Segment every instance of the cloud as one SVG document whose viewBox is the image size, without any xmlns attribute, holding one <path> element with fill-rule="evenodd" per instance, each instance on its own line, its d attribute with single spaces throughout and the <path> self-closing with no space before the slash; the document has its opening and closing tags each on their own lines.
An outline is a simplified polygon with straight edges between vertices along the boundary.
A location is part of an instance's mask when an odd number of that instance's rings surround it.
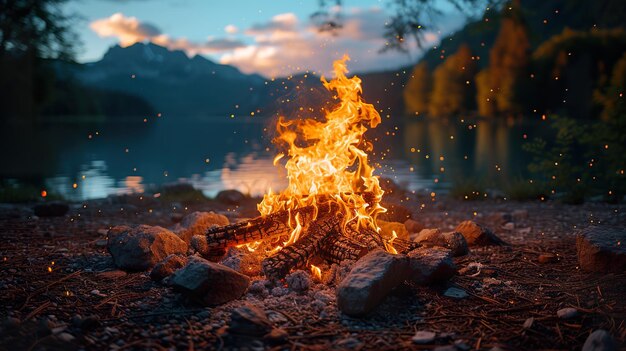
<svg viewBox="0 0 626 351">
<path fill-rule="evenodd" d="M 230 24 L 224 28 L 224 31 L 229 34 L 235 34 L 239 31 L 237 26 Z"/>
<path fill-rule="evenodd" d="M 128 46 L 140 41 L 143 41 L 151 39 L 161 35 L 161 31 L 155 26 L 149 23 L 142 23 L 135 17 L 126 17 L 121 13 L 116 13 L 107 18 L 96 20 L 90 24 L 90 28 L 102 37 L 116 37 L 119 39 L 122 46 Z"/>
<path fill-rule="evenodd" d="M 382 53 L 378 52 L 386 43 L 383 36 L 389 16 L 383 9 L 375 8 L 352 8 L 342 14 L 341 20 L 342 26 L 336 33 L 322 32 L 310 21 L 300 21 L 292 12 L 274 16 L 269 22 L 253 25 L 244 32 L 253 38 L 253 44 L 224 53 L 220 58 L 222 63 L 235 65 L 243 71 L 250 73 L 254 72 L 273 77 L 287 75 L 308 70 L 320 73 L 328 73 L 332 65 L 332 61 L 338 59 L 346 52 L 353 58 L 349 66 L 352 71 L 369 71 L 395 68 L 412 63 L 416 59 L 417 47 L 413 46 L 413 56 L 393 51 Z M 436 42 L 439 36 L 432 34 L 426 37 L 429 42 Z"/>
<path fill-rule="evenodd" d="M 115 13 L 109 17 L 93 21 L 89 27 L 101 37 L 114 37 L 118 38 L 121 46 L 126 47 L 138 42 L 142 42 L 149 41 L 172 50 L 184 50 L 188 55 L 217 53 L 244 47 L 244 43 L 238 40 L 230 38 L 217 38 L 209 37 L 205 42 L 194 42 L 184 38 L 172 38 L 166 34 L 162 33 L 159 28 L 152 24 L 140 21 L 135 17 L 127 17 L 120 13 Z"/>
</svg>

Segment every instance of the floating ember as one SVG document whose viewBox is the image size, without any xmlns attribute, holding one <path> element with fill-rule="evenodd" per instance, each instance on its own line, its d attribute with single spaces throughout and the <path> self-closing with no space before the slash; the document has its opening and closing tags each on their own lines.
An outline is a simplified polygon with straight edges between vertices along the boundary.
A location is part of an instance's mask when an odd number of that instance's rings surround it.
<svg viewBox="0 0 626 351">
<path fill-rule="evenodd" d="M 351 78 L 346 77 L 348 55 L 333 63 L 334 78 L 329 81 L 322 77 L 322 82 L 329 91 L 333 92 L 338 104 L 320 120 L 314 118 L 294 120 L 279 118 L 276 127 L 278 135 L 274 142 L 285 151 L 276 156 L 274 163 L 278 164 L 282 158 L 287 157 L 285 165 L 288 175 L 288 187 L 279 193 L 269 191 L 258 206 L 261 217 L 242 223 L 211 229 L 203 239 L 196 239 L 195 247 L 206 257 L 220 256 L 227 247 L 246 245 L 250 250 L 265 249 L 269 255 L 263 262 L 263 271 L 268 278 L 283 278 L 291 269 L 305 268 L 312 257 L 317 256 L 329 262 L 338 263 L 347 259 L 356 260 L 375 248 L 382 248 L 392 253 L 405 252 L 419 245 L 401 241 L 394 237 L 382 238 L 376 221 L 377 215 L 386 211 L 380 204 L 384 193 L 379 184 L 379 180 L 367 159 L 374 146 L 364 136 L 368 128 L 375 128 L 381 121 L 380 115 L 372 104 L 365 103 L 362 99 L 361 80 L 355 76 Z"/>
</svg>

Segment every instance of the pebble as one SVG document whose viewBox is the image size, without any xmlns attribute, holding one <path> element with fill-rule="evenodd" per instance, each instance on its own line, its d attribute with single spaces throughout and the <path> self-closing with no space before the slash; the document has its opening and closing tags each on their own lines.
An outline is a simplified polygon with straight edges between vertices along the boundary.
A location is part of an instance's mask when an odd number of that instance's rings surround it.
<svg viewBox="0 0 626 351">
<path fill-rule="evenodd" d="M 533 317 L 529 317 L 531 318 L 526 319 L 523 325 L 524 330 L 525 329 L 529 329 L 533 326 L 534 322 L 534 318 Z"/>
<path fill-rule="evenodd" d="M 557 261 L 557 256 L 551 253 L 543 253 L 538 256 L 538 262 L 543 264 L 552 263 Z"/>
<path fill-rule="evenodd" d="M 615 341 L 612 337 L 606 330 L 598 329 L 589 335 L 584 344 L 581 351 L 615 351 L 619 349 Z"/>
<path fill-rule="evenodd" d="M 567 308 L 563 308 L 557 311 L 557 316 L 562 319 L 569 319 L 578 316 L 578 310 L 574 308 L 569 307 Z"/>
<path fill-rule="evenodd" d="M 511 231 L 515 229 L 515 224 L 512 222 L 507 222 L 509 223 L 505 223 L 502 227 L 503 229 Z"/>
<path fill-rule="evenodd" d="M 454 345 L 446 345 L 444 346 L 439 346 L 433 349 L 433 351 L 456 351 L 461 350 Z"/>
<path fill-rule="evenodd" d="M 435 339 L 436 335 L 434 332 L 428 331 L 417 331 L 413 337 L 411 339 L 413 343 L 420 344 L 428 344 L 432 343 Z"/>
<path fill-rule="evenodd" d="M 74 336 L 68 333 L 63 332 L 55 336 L 60 340 L 66 342 L 70 342 L 74 340 L 75 338 Z"/>
<path fill-rule="evenodd" d="M 462 299 L 467 297 L 469 296 L 466 291 L 463 290 L 458 288 L 450 287 L 444 292 L 444 296 L 458 299 Z"/>
<path fill-rule="evenodd" d="M 286 281 L 289 288 L 294 291 L 299 292 L 303 292 L 309 289 L 311 285 L 311 279 L 308 273 L 302 270 L 298 270 L 286 276 Z"/>
</svg>

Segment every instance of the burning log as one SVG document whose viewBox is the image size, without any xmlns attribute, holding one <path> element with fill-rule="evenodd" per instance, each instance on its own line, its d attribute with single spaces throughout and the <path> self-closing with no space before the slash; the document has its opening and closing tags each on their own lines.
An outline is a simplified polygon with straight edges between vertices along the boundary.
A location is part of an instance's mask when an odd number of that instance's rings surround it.
<svg viewBox="0 0 626 351">
<path fill-rule="evenodd" d="M 370 228 L 366 228 L 358 229 L 353 225 L 347 225 L 345 228 L 346 236 L 356 242 L 361 243 L 367 247 L 369 251 L 379 248 L 384 248 L 384 244 L 383 239 L 378 232 Z"/>
<path fill-rule="evenodd" d="M 319 251 L 325 238 L 329 236 L 337 236 L 341 235 L 341 231 L 340 227 L 341 221 L 341 216 L 326 216 L 315 221 L 302 233 L 302 237 L 293 244 L 282 249 L 274 255 L 263 260 L 262 265 L 263 271 L 267 278 L 275 279 L 279 279 L 285 276 L 292 269 L 303 268 L 311 257 Z"/>
<path fill-rule="evenodd" d="M 338 206 L 336 202 L 330 201 L 330 196 L 319 196 L 317 208 L 313 206 L 307 206 L 291 211 L 281 211 L 265 216 L 256 218 L 249 221 L 210 229 L 206 232 L 206 238 L 204 247 L 209 251 L 219 251 L 226 248 L 254 242 L 261 241 L 289 234 L 291 229 L 286 223 L 292 218 L 299 216 L 301 223 L 311 222 L 314 217 L 322 217 L 326 214 L 330 214 L 338 211 Z M 374 194 L 370 192 L 366 192 L 361 195 L 366 202 L 371 206 L 376 202 L 376 198 Z"/>
<path fill-rule="evenodd" d="M 320 250 L 318 254 L 321 258 L 331 263 L 339 263 L 345 260 L 357 260 L 368 252 L 368 248 L 349 238 L 343 235 L 335 235 L 331 236 L 327 236 L 322 242 Z"/>
</svg>

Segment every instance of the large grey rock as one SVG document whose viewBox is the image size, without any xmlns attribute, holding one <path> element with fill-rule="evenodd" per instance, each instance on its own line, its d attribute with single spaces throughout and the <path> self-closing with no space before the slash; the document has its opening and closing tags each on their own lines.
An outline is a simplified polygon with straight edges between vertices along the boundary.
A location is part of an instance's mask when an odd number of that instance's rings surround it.
<svg viewBox="0 0 626 351">
<path fill-rule="evenodd" d="M 202 235 L 206 233 L 208 229 L 214 226 L 224 226 L 230 223 L 226 216 L 212 212 L 193 212 L 182 219 L 179 230 L 177 230 L 177 235 L 188 244 L 189 244 L 193 236 L 198 235 Z"/>
<path fill-rule="evenodd" d="M 117 226 L 108 231 L 108 237 L 107 247 L 113 258 L 115 265 L 121 269 L 133 271 L 142 271 L 150 268 L 171 254 L 184 254 L 187 250 L 187 244 L 172 232 L 164 228 L 157 226 L 140 225 L 135 227 L 121 226 Z"/>
<path fill-rule="evenodd" d="M 466 240 L 469 246 L 494 245 L 501 245 L 506 244 L 490 230 L 470 220 L 468 220 L 461 223 L 455 228 L 455 232 L 462 234 Z"/>
<path fill-rule="evenodd" d="M 582 230 L 577 236 L 576 242 L 578 254 L 578 260 L 581 268 L 587 271 L 622 273 L 626 271 L 626 229 L 621 228 L 601 227 L 594 226 Z"/>
<path fill-rule="evenodd" d="M 363 316 L 375 309 L 379 304 L 389 293 L 393 289 L 398 285 L 409 278 L 411 272 L 409 264 L 409 259 L 404 255 L 394 255 L 381 250 L 377 250 L 369 253 L 360 259 L 354 266 L 350 273 L 341 282 L 337 288 L 337 304 L 340 310 L 344 313 L 351 316 Z"/>
<path fill-rule="evenodd" d="M 250 336 L 263 336 L 272 331 L 273 327 L 265 312 L 261 309 L 255 306 L 246 303 L 244 306 L 234 309 L 231 314 L 231 321 L 228 328 L 228 333 Z"/>
<path fill-rule="evenodd" d="M 214 263 L 198 257 L 191 256 L 186 265 L 172 274 L 170 282 L 174 288 L 184 293 L 196 301 L 205 305 L 217 305 L 240 298 L 245 292 L 248 287 L 250 281 L 248 277 L 220 264 Z"/>
<path fill-rule="evenodd" d="M 178 269 L 183 267 L 187 262 L 188 258 L 185 256 L 177 254 L 173 254 L 168 256 L 162 261 L 156 264 L 153 268 L 150 274 L 151 279 L 155 281 L 159 282 L 172 274 Z"/>
<path fill-rule="evenodd" d="M 446 249 L 434 247 L 422 247 L 411 251 L 407 254 L 409 261 L 411 271 L 410 280 L 416 284 L 425 285 L 437 282 L 443 282 L 448 280 L 457 273 L 457 269 L 452 259 L 451 251 Z"/>
<path fill-rule="evenodd" d="M 586 340 L 582 348 L 582 351 L 617 351 L 618 347 L 615 341 L 607 331 L 600 329 L 590 334 Z"/>
</svg>

